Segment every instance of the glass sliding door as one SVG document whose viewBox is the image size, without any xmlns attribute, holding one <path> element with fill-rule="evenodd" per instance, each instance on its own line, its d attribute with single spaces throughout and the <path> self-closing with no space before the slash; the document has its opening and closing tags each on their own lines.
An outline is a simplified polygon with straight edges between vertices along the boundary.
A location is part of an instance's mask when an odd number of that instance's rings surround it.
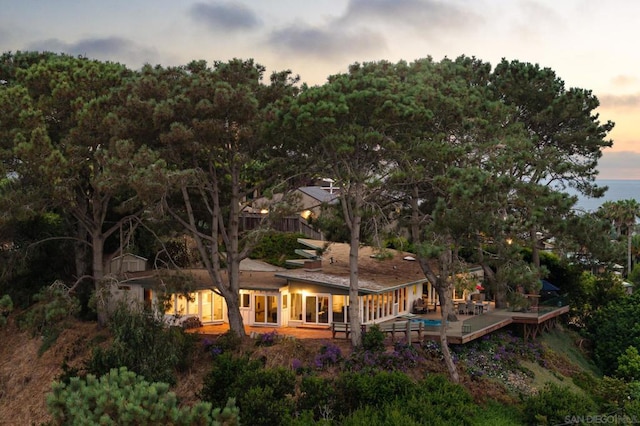
<svg viewBox="0 0 640 426">
<path fill-rule="evenodd" d="M 306 295 L 304 303 L 304 313 L 305 323 L 314 324 L 329 324 L 329 295 Z"/>
<path fill-rule="evenodd" d="M 278 300 L 279 296 L 273 295 L 254 295 L 254 323 L 271 324 L 278 324 Z"/>
<path fill-rule="evenodd" d="M 213 292 L 207 291 L 202 293 L 202 298 L 201 296 L 202 304 L 202 314 L 201 318 L 202 322 L 208 322 L 212 321 L 212 302 Z"/>
</svg>

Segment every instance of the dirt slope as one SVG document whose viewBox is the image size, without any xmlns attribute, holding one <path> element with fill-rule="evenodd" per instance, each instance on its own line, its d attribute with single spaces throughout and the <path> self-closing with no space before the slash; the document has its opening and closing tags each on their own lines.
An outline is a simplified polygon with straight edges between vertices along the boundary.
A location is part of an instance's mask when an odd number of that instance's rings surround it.
<svg viewBox="0 0 640 426">
<path fill-rule="evenodd" d="M 42 343 L 41 337 L 32 337 L 30 333 L 20 331 L 11 320 L 6 328 L 0 329 L 0 425 L 19 425 L 40 424 L 49 420 L 46 408 L 46 395 L 50 389 L 50 385 L 62 372 L 62 363 L 67 356 L 69 366 L 76 366 L 90 354 L 89 343 L 99 333 L 95 323 L 74 322 L 72 326 L 61 333 L 56 343 L 41 356 L 37 355 Z"/>
</svg>

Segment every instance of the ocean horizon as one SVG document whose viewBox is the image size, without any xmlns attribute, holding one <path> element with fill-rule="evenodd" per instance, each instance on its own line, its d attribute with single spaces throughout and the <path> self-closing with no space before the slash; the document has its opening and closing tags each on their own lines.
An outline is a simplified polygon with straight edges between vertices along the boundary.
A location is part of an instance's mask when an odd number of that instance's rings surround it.
<svg viewBox="0 0 640 426">
<path fill-rule="evenodd" d="M 606 186 L 609 188 L 601 198 L 589 198 L 578 194 L 570 188 L 566 190 L 569 194 L 578 195 L 578 201 L 575 207 L 582 210 L 593 212 L 597 210 L 604 202 L 611 201 L 616 201 L 628 199 L 633 199 L 640 202 L 640 180 L 628 179 L 630 180 L 601 179 L 597 179 L 595 183 L 599 186 Z"/>
</svg>

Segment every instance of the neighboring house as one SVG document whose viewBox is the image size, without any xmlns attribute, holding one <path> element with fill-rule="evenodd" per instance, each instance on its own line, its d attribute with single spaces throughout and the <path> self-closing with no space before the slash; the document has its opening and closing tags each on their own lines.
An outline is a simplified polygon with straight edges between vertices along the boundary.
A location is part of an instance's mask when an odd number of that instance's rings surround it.
<svg viewBox="0 0 640 426">
<path fill-rule="evenodd" d="M 113 277 L 113 284 L 110 288 L 111 297 L 110 300 L 110 307 L 113 308 L 119 302 L 124 300 L 131 301 L 144 301 L 148 304 L 151 303 L 151 295 L 150 291 L 137 284 L 133 284 L 121 279 L 130 274 L 140 273 L 147 270 L 147 259 L 143 257 L 129 253 L 125 253 L 118 256 L 113 257 L 105 264 L 105 278 Z"/>
<path fill-rule="evenodd" d="M 300 241 L 312 250 L 324 250 L 321 259 L 308 259 L 300 269 L 281 269 L 260 262 L 250 261 L 241 266 L 240 289 L 241 312 L 245 325 L 283 326 L 295 327 L 304 326 L 327 326 L 335 322 L 346 322 L 348 318 L 348 293 L 349 287 L 348 244 L 330 243 L 326 249 L 323 241 L 301 239 Z M 405 259 L 408 254 L 389 249 L 382 256 L 370 247 L 364 247 L 360 250 L 359 273 L 360 318 L 363 324 L 377 323 L 410 313 L 414 301 L 423 297 L 423 286 L 426 294 L 434 294 L 417 262 Z M 183 316 L 198 316 L 203 323 L 221 323 L 227 321 L 227 309 L 223 298 L 214 291 L 206 270 L 189 270 L 183 272 L 192 276 L 195 284 L 188 297 L 178 294 L 171 295 L 171 305 L 165 314 Z M 157 303 L 162 286 L 157 277 L 150 271 L 143 274 L 136 274 L 136 279 L 129 282 L 144 288 L 145 300 L 148 296 Z"/>
<path fill-rule="evenodd" d="M 321 206 L 324 204 L 334 204 L 338 202 L 339 193 L 335 187 L 317 186 L 306 186 L 299 188 L 293 193 L 299 197 L 299 204 L 301 212 L 301 216 L 307 219 L 311 216 L 318 217 L 321 212 Z"/>
<path fill-rule="evenodd" d="M 114 257 L 106 264 L 105 271 L 106 274 L 119 274 L 129 272 L 134 272 L 145 271 L 147 268 L 147 259 L 130 253 L 126 253 L 119 256 Z"/>
</svg>

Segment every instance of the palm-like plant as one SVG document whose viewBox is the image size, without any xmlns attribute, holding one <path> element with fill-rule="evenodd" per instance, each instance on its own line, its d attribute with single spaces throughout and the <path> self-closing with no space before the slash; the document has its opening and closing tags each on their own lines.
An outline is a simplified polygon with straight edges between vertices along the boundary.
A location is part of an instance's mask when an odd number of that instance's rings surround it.
<svg viewBox="0 0 640 426">
<path fill-rule="evenodd" d="M 624 199 L 626 200 L 610 201 L 603 203 L 599 210 L 602 216 L 610 220 L 615 228 L 616 233 L 619 237 L 626 236 L 627 242 L 627 273 L 630 273 L 632 268 L 632 241 L 634 232 L 636 225 L 636 219 L 640 217 L 640 203 L 634 199 Z"/>
</svg>

